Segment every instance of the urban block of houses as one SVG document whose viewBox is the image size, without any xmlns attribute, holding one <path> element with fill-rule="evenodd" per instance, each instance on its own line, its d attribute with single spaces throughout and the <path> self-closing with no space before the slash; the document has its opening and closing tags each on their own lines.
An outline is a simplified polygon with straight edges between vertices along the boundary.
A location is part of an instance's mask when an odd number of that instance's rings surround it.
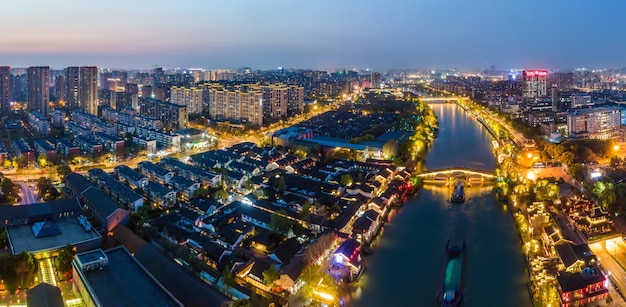
<svg viewBox="0 0 626 307">
<path fill-rule="evenodd" d="M 73 172 L 68 175 L 65 179 L 66 185 L 82 202 L 89 210 L 94 219 L 99 222 L 106 231 L 109 231 L 118 225 L 128 225 L 130 213 L 128 210 L 122 208 L 105 193 L 94 185 L 81 175 Z"/>
<path fill-rule="evenodd" d="M 108 193 L 112 197 L 131 211 L 137 211 L 144 203 L 144 196 L 137 193 L 130 188 L 108 174 L 101 169 L 97 168 L 88 171 L 90 179 L 99 187 Z"/>
<path fill-rule="evenodd" d="M 151 181 L 155 181 L 161 184 L 168 184 L 173 176 L 175 175 L 174 172 L 168 170 L 159 166 L 148 161 L 143 161 L 138 164 L 138 170 L 143 174 L 147 176 Z"/>
</svg>

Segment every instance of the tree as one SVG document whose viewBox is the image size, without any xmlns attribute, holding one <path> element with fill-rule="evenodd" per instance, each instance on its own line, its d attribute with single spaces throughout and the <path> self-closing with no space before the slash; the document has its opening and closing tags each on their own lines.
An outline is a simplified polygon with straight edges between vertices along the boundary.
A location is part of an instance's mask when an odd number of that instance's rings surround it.
<svg viewBox="0 0 626 307">
<path fill-rule="evenodd" d="M 47 162 L 47 157 L 45 153 L 41 153 L 38 157 L 37 160 L 40 167 L 42 168 L 46 167 L 48 163 Z"/>
<path fill-rule="evenodd" d="M 294 222 L 284 216 L 287 216 L 287 212 L 284 210 L 280 210 L 280 211 L 272 213 L 270 223 L 270 229 L 275 232 L 283 234 L 287 234 L 287 233 L 291 228 Z"/>
<path fill-rule="evenodd" d="M 35 262 L 31 254 L 25 251 L 23 251 L 17 255 L 14 268 L 16 274 L 19 278 L 19 284 L 21 285 L 26 282 L 30 283 L 31 279 L 33 278 L 36 271 L 36 267 Z"/>
<path fill-rule="evenodd" d="M 566 165 L 569 166 L 573 164 L 575 156 L 574 153 L 567 151 L 569 152 L 563 152 L 558 158 L 561 163 Z"/>
<path fill-rule="evenodd" d="M 236 284 L 234 278 L 234 276 L 230 270 L 230 266 L 228 265 L 226 265 L 226 266 L 222 272 L 222 282 L 225 286 L 229 286 L 231 287 L 235 285 Z"/>
<path fill-rule="evenodd" d="M 382 150 L 383 154 L 385 158 L 391 158 L 396 156 L 398 152 L 398 142 L 394 139 L 390 139 L 383 145 Z"/>
<path fill-rule="evenodd" d="M 581 182 L 582 182 L 586 181 L 588 172 L 588 168 L 580 164 L 574 164 L 572 165 L 568 165 L 569 167 L 569 173 L 577 180 Z"/>
<path fill-rule="evenodd" d="M 279 279 L 279 271 L 277 270 L 275 265 L 270 265 L 270 268 L 262 272 L 263 278 L 267 285 L 271 287 L 275 281 Z"/>
<path fill-rule="evenodd" d="M 281 193 L 286 190 L 286 183 L 284 177 L 280 177 L 278 181 L 276 183 L 274 187 Z"/>
<path fill-rule="evenodd" d="M 60 165 L 56 168 L 58 175 L 62 178 L 64 178 L 72 172 L 71 167 L 67 165 Z"/>
<path fill-rule="evenodd" d="M 62 276 L 67 277 L 71 275 L 72 267 L 72 261 L 75 255 L 74 247 L 68 244 L 60 251 L 55 260 L 55 267 L 58 272 L 62 274 Z"/>
<path fill-rule="evenodd" d="M 0 232 L 0 249 L 8 249 L 9 245 L 8 244 L 8 235 L 6 231 L 7 230 L 2 230 L 4 231 Z"/>
<path fill-rule="evenodd" d="M 217 191 L 213 195 L 216 200 L 223 202 L 227 200 L 229 196 L 229 193 L 223 189 L 221 189 Z"/>
<path fill-rule="evenodd" d="M 252 307 L 251 301 L 248 299 L 241 299 L 239 300 L 234 300 L 232 306 L 233 307 Z"/>
<path fill-rule="evenodd" d="M 353 182 L 353 178 L 351 174 L 349 173 L 344 173 L 346 174 L 342 174 L 340 178 L 340 184 L 344 186 L 348 186 L 352 184 Z"/>
<path fill-rule="evenodd" d="M 551 183 L 547 180 L 539 180 L 535 186 L 536 194 L 536 200 L 541 201 L 553 201 L 557 199 L 560 192 L 560 189 L 558 185 Z"/>
<path fill-rule="evenodd" d="M 328 304 L 334 304 L 338 302 L 338 291 L 334 280 L 330 275 L 323 271 L 322 266 L 315 264 L 309 266 L 304 270 L 302 275 L 303 285 L 298 293 L 300 297 L 306 300 L 313 298 L 313 299 L 318 300 L 323 299 Z M 318 293 L 322 293 L 328 294 L 323 297 L 319 297 Z M 329 300 L 326 298 L 333 298 Z"/>
<path fill-rule="evenodd" d="M 7 195 L 12 196 L 14 193 L 14 185 L 11 179 L 5 177 L 0 184 L 0 188 L 3 193 Z"/>
<path fill-rule="evenodd" d="M 308 221 L 310 216 L 310 213 L 312 205 L 311 203 L 307 201 L 302 205 L 302 209 L 299 214 L 300 219 L 306 221 Z"/>
<path fill-rule="evenodd" d="M 201 197 L 203 198 L 207 196 L 209 192 L 207 188 L 203 186 L 200 186 L 200 188 L 194 191 L 193 196 L 191 197 L 196 198 Z"/>
</svg>

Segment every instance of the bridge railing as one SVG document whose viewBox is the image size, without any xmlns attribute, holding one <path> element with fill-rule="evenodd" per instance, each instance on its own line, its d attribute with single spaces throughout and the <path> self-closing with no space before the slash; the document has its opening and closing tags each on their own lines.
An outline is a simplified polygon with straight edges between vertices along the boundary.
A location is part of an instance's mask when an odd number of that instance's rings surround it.
<svg viewBox="0 0 626 307">
<path fill-rule="evenodd" d="M 454 167 L 452 168 L 448 168 L 438 169 L 428 170 L 422 173 L 418 174 L 418 176 L 431 176 L 439 174 L 451 173 L 460 172 L 468 173 L 472 173 L 483 176 L 490 177 L 495 177 L 495 173 L 482 170 L 481 170 L 469 168 L 462 168 Z"/>
</svg>

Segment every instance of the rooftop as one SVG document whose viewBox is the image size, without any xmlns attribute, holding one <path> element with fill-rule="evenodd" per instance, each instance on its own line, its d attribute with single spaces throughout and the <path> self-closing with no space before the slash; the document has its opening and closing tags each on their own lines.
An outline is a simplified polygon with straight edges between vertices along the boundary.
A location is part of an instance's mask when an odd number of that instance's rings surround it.
<svg viewBox="0 0 626 307">
<path fill-rule="evenodd" d="M 116 202 L 111 199 L 108 195 L 98 188 L 93 187 L 86 190 L 82 192 L 83 197 L 95 208 L 102 217 L 107 218 L 116 210 L 121 208 Z"/>
<path fill-rule="evenodd" d="M 54 223 L 60 233 L 59 235 L 36 238 L 32 230 L 31 225 L 27 225 L 11 226 L 7 227 L 7 233 L 11 243 L 12 251 L 16 254 L 25 251 L 32 253 L 45 250 L 60 249 L 68 244 L 76 244 L 92 240 L 100 240 L 101 236 L 95 231 L 85 232 L 81 225 L 74 219 L 65 219 L 61 220 L 55 220 Z"/>
<path fill-rule="evenodd" d="M 187 272 L 182 267 L 171 260 L 167 259 L 151 246 L 149 244 L 145 244 L 134 254 L 135 258 L 160 282 L 179 300 L 186 306 L 222 306 L 231 300 L 218 291 Z"/>
<path fill-rule="evenodd" d="M 98 299 L 103 306 L 183 306 L 180 302 L 176 300 L 157 282 L 144 269 L 130 254 L 125 248 L 119 247 L 106 251 L 109 263 L 104 269 L 87 271 L 83 273 L 91 288 L 95 293 Z"/>
</svg>

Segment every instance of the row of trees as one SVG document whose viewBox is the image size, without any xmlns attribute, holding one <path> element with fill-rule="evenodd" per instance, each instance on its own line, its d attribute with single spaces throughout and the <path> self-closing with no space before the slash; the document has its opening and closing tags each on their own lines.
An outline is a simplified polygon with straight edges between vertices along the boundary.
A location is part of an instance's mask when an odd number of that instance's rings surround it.
<svg viewBox="0 0 626 307">
<path fill-rule="evenodd" d="M 419 122 L 412 136 L 407 140 L 399 144 L 398 149 L 398 157 L 404 161 L 408 167 L 414 169 L 418 165 L 417 162 L 422 159 L 427 148 L 434 138 L 435 137 L 435 133 L 438 129 L 438 122 L 435 112 L 425 103 L 417 100 L 415 107 L 419 116 Z"/>
</svg>

